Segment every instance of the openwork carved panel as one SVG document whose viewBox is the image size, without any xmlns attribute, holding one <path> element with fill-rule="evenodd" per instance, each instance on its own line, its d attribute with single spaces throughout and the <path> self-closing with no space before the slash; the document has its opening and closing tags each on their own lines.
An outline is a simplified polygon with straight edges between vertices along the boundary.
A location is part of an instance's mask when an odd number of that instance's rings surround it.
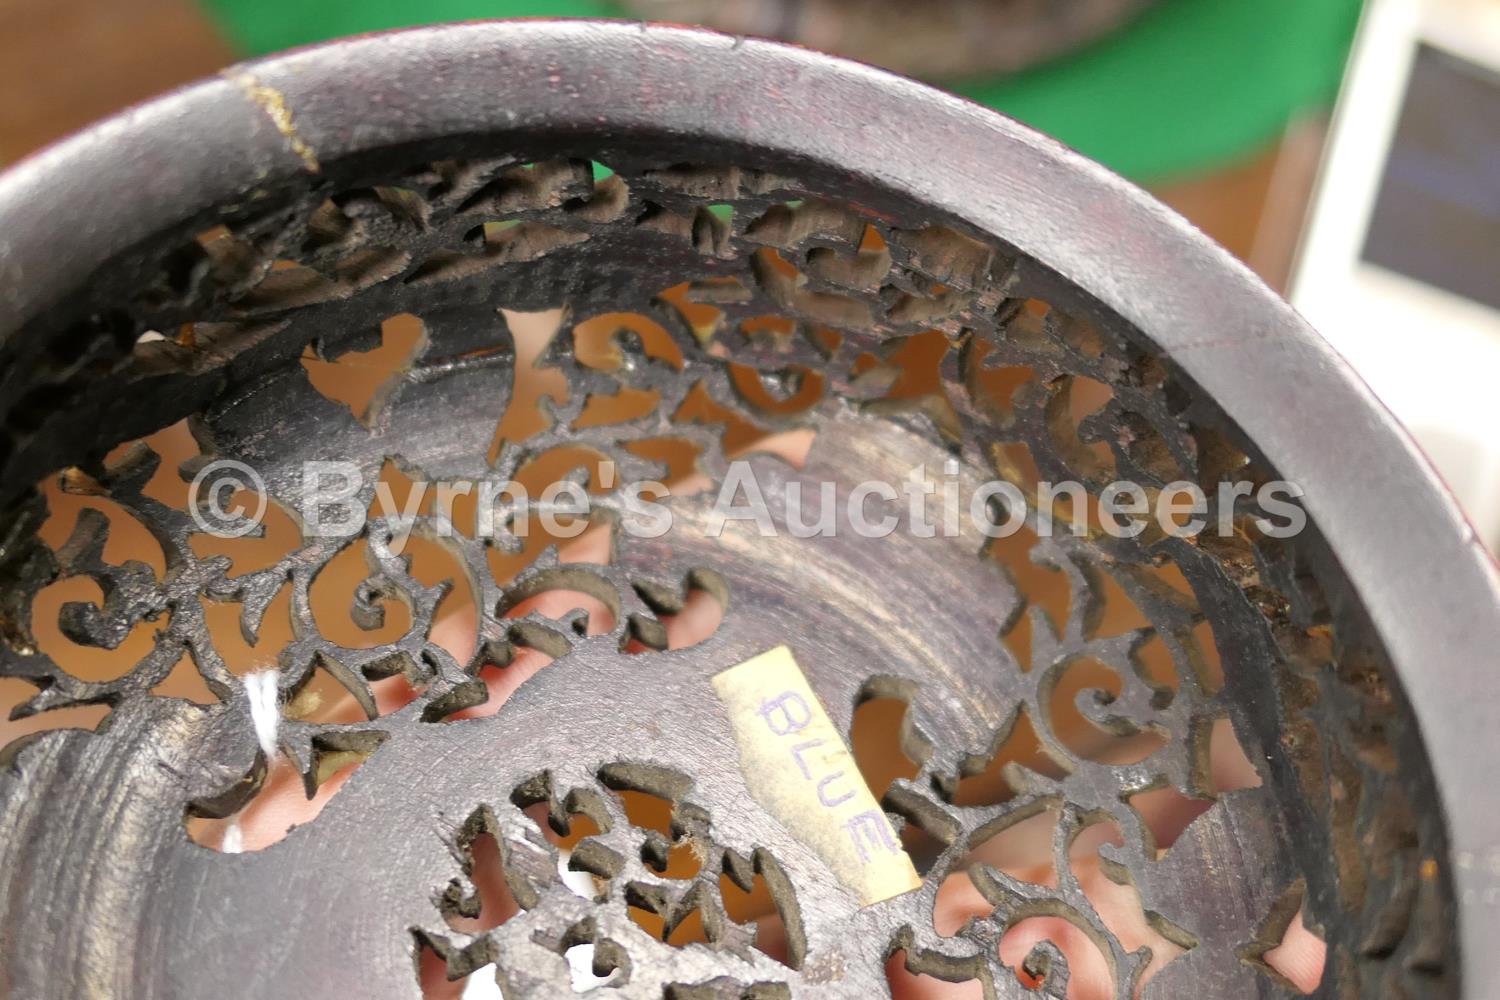
<svg viewBox="0 0 1500 1000">
<path fill-rule="evenodd" d="M 1253 497 L 1217 494 L 1220 481 L 1270 482 L 1279 474 L 1143 332 L 1015 246 L 948 213 L 809 167 L 707 144 L 690 159 L 649 136 L 578 135 L 386 149 L 335 163 L 300 136 L 301 173 L 161 231 L 3 343 L 9 379 L 29 379 L 9 404 L 0 673 L 23 688 L 13 715 L 44 726 L 3 751 L 5 974 L 16 995 L 241 993 L 400 996 L 473 975 L 516 997 L 760 998 L 888 995 L 893 976 L 972 982 L 982 996 L 1062 996 L 1081 967 L 1102 968 L 1115 996 L 1284 996 L 1298 992 L 1264 957 L 1298 923 L 1329 945 L 1319 996 L 1447 996 L 1457 989 L 1452 890 L 1430 773 L 1383 649 L 1315 526 L 1291 540 L 1265 537 Z M 780 644 L 790 646 L 917 866 L 921 888 L 865 907 L 751 795 L 713 676 Z M 1016 534 L 775 536 L 741 520 L 714 531 L 713 502 L 736 461 L 746 462 L 784 528 L 786 484 L 900 482 L 918 465 L 965 495 L 999 477 L 1032 500 Z M 1045 532 L 1037 517 L 1083 514 L 1118 480 L 1202 485 L 1227 536 Z M 579 483 L 593 508 L 552 534 L 516 532 L 514 507 L 493 518 L 471 497 L 404 507 L 414 481 Z M 226 459 L 257 471 L 269 514 L 259 534 L 209 539 L 184 499 L 197 471 Z M 353 464 L 364 526 L 333 540 L 308 530 L 304 475 L 314 462 Z M 624 483 L 658 481 L 673 526 L 657 538 L 630 531 Z M 1047 841 L 1043 872 L 1006 863 L 1015 836 Z M 1075 504 L 1036 502 L 1037 483 L 1072 480 L 1088 488 Z M 974 916 L 956 927 L 935 918 L 949 893 L 969 893 Z M 1027 925 L 1043 931 L 1017 955 L 1004 939 Z M 1098 900 L 1113 893 L 1132 919 L 1107 920 Z M 117 558 L 127 534 L 151 557 Z"/>
</svg>

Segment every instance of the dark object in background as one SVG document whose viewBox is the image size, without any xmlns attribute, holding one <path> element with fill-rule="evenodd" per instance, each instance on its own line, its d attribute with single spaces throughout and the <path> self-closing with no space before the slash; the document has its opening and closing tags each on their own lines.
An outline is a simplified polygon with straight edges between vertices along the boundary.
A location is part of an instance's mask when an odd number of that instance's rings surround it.
<svg viewBox="0 0 1500 1000">
<path fill-rule="evenodd" d="M 1458 56 L 1423 45 L 1419 49 L 1375 205 L 1363 254 L 1365 260 L 1500 310 L 1500 74 Z"/>
<path fill-rule="evenodd" d="M 853 58 L 919 78 L 938 81 L 1015 72 L 1059 56 L 1103 36 L 1133 18 L 1157 0 L 846 0 L 624 0 L 625 5 L 644 18 L 702 24 L 732 33 L 778 39 Z"/>
</svg>

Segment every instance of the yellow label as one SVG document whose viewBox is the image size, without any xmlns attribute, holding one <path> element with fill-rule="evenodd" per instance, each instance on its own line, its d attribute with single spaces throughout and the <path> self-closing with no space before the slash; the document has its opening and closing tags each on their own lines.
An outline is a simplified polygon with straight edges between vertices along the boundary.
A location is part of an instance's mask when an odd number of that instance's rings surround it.
<svg viewBox="0 0 1500 1000">
<path fill-rule="evenodd" d="M 886 816 L 863 779 L 846 744 L 812 690 L 790 650 L 783 645 L 717 675 L 712 682 L 731 719 L 744 777 L 751 795 L 800 840 L 820 856 L 837 878 L 867 905 L 919 888 L 921 881 Z"/>
</svg>

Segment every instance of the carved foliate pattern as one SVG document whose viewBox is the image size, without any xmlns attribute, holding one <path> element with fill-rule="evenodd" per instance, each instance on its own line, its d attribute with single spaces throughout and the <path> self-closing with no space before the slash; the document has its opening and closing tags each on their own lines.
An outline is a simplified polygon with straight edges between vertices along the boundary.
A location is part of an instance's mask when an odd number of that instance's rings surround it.
<svg viewBox="0 0 1500 1000">
<path fill-rule="evenodd" d="M 227 665 L 204 609 L 232 603 L 249 638 L 284 594 L 293 638 L 274 653 L 281 702 L 293 707 L 320 671 L 354 699 L 365 718 L 333 723 L 284 711 L 276 744 L 314 793 L 333 762 L 360 757 L 362 781 L 430 781 L 409 809 L 443 818 L 396 889 L 419 901 L 398 937 L 437 950 L 455 976 L 494 962 L 515 995 L 548 995 L 567 949 L 590 943 L 626 996 L 877 995 L 892 953 L 916 971 L 1012 994 L 1027 990 L 998 957 L 1002 933 L 1032 915 L 1066 919 L 1103 954 L 1120 997 L 1131 997 L 1151 953 L 1126 948 L 1100 917 L 1074 871 L 1073 843 L 1086 827 L 1113 822 L 1121 836 L 1099 856 L 1113 881 L 1133 883 L 1151 925 L 1185 951 L 1149 988 L 1276 996 L 1288 988 L 1260 961 L 1294 892 L 1331 944 L 1325 995 L 1440 991 L 1450 964 L 1437 833 L 1405 790 L 1421 786 L 1383 663 L 1313 536 L 1277 542 L 1246 530 L 1225 538 L 1038 536 L 1036 508 L 1018 541 L 904 538 L 858 544 L 787 539 L 731 545 L 705 531 L 706 509 L 732 458 L 803 485 L 954 460 L 966 486 L 999 475 L 1030 492 L 1039 481 L 1170 483 L 1273 479 L 1149 342 L 1032 260 L 945 221 L 865 209 L 797 179 L 734 166 L 502 159 L 435 162 L 340 188 L 310 187 L 273 211 L 239 209 L 97 291 L 69 340 L 91 364 L 56 367 L 51 388 L 11 410 L 11 440 L 30 458 L 113 409 L 106 396 L 152 401 L 66 453 L 65 491 L 105 497 L 160 544 L 164 569 L 105 560 L 106 519 L 89 513 L 56 552 L 34 537 L 41 504 L 23 500 L 9 519 L 0 672 L 36 685 L 20 716 L 104 703 L 113 720 L 96 735 L 45 733 L 7 751 L 3 822 L 48 829 L 24 804 L 91 744 L 160 739 L 206 760 L 168 786 L 150 785 L 156 852 L 184 869 L 239 863 L 179 841 L 181 815 L 228 817 L 258 792 L 267 774 L 244 681 Z M 846 733 L 856 704 L 877 694 L 907 701 L 903 741 L 916 770 L 883 792 L 886 810 L 931 840 L 920 891 L 860 910 L 818 873 L 815 859 L 744 798 L 705 679 L 781 638 L 803 644 L 814 686 Z M 203 462 L 228 457 L 257 469 L 275 506 L 297 512 L 305 462 L 354 460 L 365 480 L 355 506 L 369 508 L 387 463 L 430 481 L 574 477 L 590 487 L 609 558 L 584 564 L 425 509 L 405 524 L 377 516 L 348 540 L 301 537 L 268 566 L 240 573 L 226 556 L 199 556 L 193 518 L 150 494 L 160 458 L 144 445 L 100 461 L 110 444 L 191 415 Z M 611 794 L 622 787 L 664 796 L 705 867 L 695 886 L 773 872 L 796 924 L 789 959 L 760 955 L 704 889 L 665 885 L 648 860 L 673 842 L 630 833 Z M 481 831 L 498 838 L 521 913 L 498 930 L 462 937 L 432 923 L 468 898 L 461 887 L 430 909 L 441 844 L 462 856 Z M 112 680 L 77 677 L 36 642 L 35 599 L 49 584 L 78 575 L 96 581 L 104 600 L 63 605 L 57 627 L 76 644 L 111 649 L 144 623 L 158 630 L 148 655 Z M 412 349 L 359 412 L 317 390 L 307 365 L 374 349 L 395 316 L 420 325 Z M 410 622 L 401 636 L 360 646 L 328 636 L 312 606 L 318 576 L 350 549 L 368 566 L 350 617 L 372 633 L 398 601 Z M 679 479 L 659 445 L 683 447 L 710 490 L 672 497 L 674 531 L 650 542 L 621 533 L 623 482 Z M 973 851 L 1000 830 L 1052 809 L 1056 885 L 1034 885 L 974 859 Z M 599 881 L 597 899 L 569 890 L 528 808 L 543 802 L 557 815 L 587 804 L 604 832 L 570 858 Z M 562 376 L 564 393 L 521 399 L 515 317 L 561 306 L 567 311 L 534 368 Z M 960 785 L 992 763 L 1022 722 L 1035 728 L 1046 768 L 1008 767 L 1008 798 L 961 805 Z M 1162 855 L 1131 799 L 1161 788 L 1212 806 Z M 461 719 L 489 697 L 482 672 L 527 650 L 555 660 L 492 719 Z M 1209 774 L 1208 739 L 1228 718 L 1265 784 L 1223 793 Z M 931 922 L 943 879 L 967 868 L 993 913 L 945 936 Z M 665 622 L 695 589 L 715 595 L 725 624 L 690 650 L 667 649 Z M 625 921 L 632 899 L 671 923 L 683 907 L 704 912 L 705 940 L 676 949 Z M 441 603 L 466 586 L 476 611 L 471 655 L 460 658 L 434 636 Z M 151 696 L 187 654 L 218 703 L 189 711 Z M 348 814 L 319 818 L 281 854 L 288 866 L 314 865 L 329 840 L 360 825 Z M 824 595 L 839 580 L 863 589 L 902 626 L 884 633 L 847 597 L 816 616 L 792 595 Z M 423 582 L 393 541 L 405 532 L 438 545 L 452 570 L 442 583 Z M 1068 963 L 1055 946 L 1039 946 L 1025 961 L 1047 995 L 1062 995 Z M 813 431 L 805 466 L 756 451 L 766 434 Z M 554 619 L 525 608 L 541 594 L 586 594 L 601 610 Z M 447 756 L 437 777 L 422 762 L 469 742 L 493 744 L 477 791 L 462 758 Z M 1108 690 L 1082 682 L 1062 724 L 1056 694 L 1083 670 L 1110 677 Z M 373 685 L 400 675 L 414 692 L 405 705 L 382 706 Z M 1244 526 L 1261 513 L 1247 496 L 1205 515 Z M 540 406 L 540 429 L 506 437 L 512 411 Z M 626 417 L 602 417 L 599 400 L 638 402 Z M 905 582 L 887 587 L 873 570 L 903 565 Z"/>
</svg>

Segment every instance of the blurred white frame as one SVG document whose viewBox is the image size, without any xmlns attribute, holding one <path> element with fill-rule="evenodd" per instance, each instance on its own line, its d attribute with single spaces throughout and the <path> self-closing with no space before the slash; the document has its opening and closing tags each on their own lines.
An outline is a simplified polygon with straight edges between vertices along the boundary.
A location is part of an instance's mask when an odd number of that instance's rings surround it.
<svg viewBox="0 0 1500 1000">
<path fill-rule="evenodd" d="M 1360 259 L 1418 47 L 1427 45 L 1500 72 L 1500 0 L 1368 0 L 1290 284 L 1290 300 L 1353 367 L 1418 440 L 1467 511 L 1484 541 L 1493 551 L 1500 540 L 1500 311 Z M 1495 273 L 1500 284 L 1500 230 L 1497 226 Z"/>
</svg>

